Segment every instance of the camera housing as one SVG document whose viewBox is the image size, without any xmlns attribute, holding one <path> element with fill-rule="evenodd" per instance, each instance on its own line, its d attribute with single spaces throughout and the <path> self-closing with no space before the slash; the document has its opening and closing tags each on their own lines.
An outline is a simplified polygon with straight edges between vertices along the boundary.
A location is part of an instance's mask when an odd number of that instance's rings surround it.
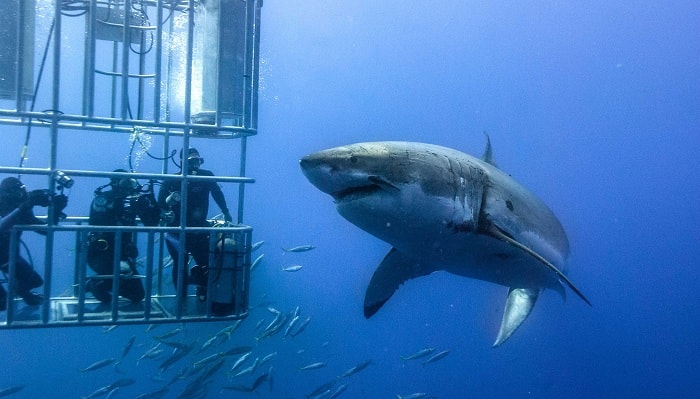
<svg viewBox="0 0 700 399">
<path fill-rule="evenodd" d="M 59 188 L 67 188 L 69 189 L 74 185 L 75 181 L 63 171 L 57 170 L 54 175 L 54 180 L 57 184 Z"/>
</svg>

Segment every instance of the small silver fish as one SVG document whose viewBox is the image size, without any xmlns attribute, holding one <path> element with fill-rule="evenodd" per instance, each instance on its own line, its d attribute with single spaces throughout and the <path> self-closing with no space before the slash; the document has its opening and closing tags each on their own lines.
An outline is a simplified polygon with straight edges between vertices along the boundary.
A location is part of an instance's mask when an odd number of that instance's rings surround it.
<svg viewBox="0 0 700 399">
<path fill-rule="evenodd" d="M 300 367 L 299 370 L 312 370 L 319 369 L 325 367 L 326 367 L 327 364 L 323 362 L 315 362 L 317 363 L 313 363 Z"/>
<path fill-rule="evenodd" d="M 176 348 L 172 355 L 168 358 L 163 361 L 160 366 L 159 369 L 161 373 L 167 370 L 171 366 L 177 362 L 182 359 L 190 353 L 196 344 L 196 340 L 188 344 L 184 344 L 183 348 Z"/>
<path fill-rule="evenodd" d="M 135 380 L 128 378 L 120 379 L 109 385 L 99 388 L 87 396 L 81 398 L 84 399 L 89 399 L 104 395 L 105 394 L 110 394 L 119 388 L 131 385 L 135 383 Z"/>
<path fill-rule="evenodd" d="M 290 332 L 291 332 L 295 325 L 299 320 L 299 316 L 297 315 L 292 318 L 284 332 L 284 337 L 288 336 Z"/>
<path fill-rule="evenodd" d="M 450 352 L 449 350 L 444 350 L 432 356 L 422 363 L 424 365 L 435 362 L 447 356 Z"/>
<path fill-rule="evenodd" d="M 253 261 L 250 267 L 250 270 L 251 272 L 260 264 L 264 257 L 264 254 L 261 254 Z"/>
<path fill-rule="evenodd" d="M 105 333 L 105 334 L 110 332 L 119 326 L 117 325 L 109 325 L 111 326 L 107 326 L 103 327 L 103 333 Z"/>
<path fill-rule="evenodd" d="M 211 346 L 213 346 L 219 338 L 219 336 L 217 335 L 213 335 L 206 341 L 204 343 L 201 347 L 197 353 L 200 353 L 204 351 Z"/>
<path fill-rule="evenodd" d="M 221 358 L 221 357 L 225 356 L 225 352 L 220 352 L 213 354 L 193 363 L 193 368 L 196 369 L 213 362 Z"/>
<path fill-rule="evenodd" d="M 332 391 L 328 397 L 328 399 L 334 399 L 336 398 L 346 390 L 348 385 L 349 384 L 345 383 L 336 388 L 334 391 Z"/>
<path fill-rule="evenodd" d="M 281 314 L 281 311 L 273 307 L 270 306 L 266 308 L 269 312 L 274 314 L 277 315 Z"/>
<path fill-rule="evenodd" d="M 250 389 L 250 393 L 256 391 L 259 386 L 264 382 L 268 380 L 271 376 L 270 372 L 265 372 L 257 378 L 256 379 L 252 385 Z M 269 369 L 272 370 L 272 369 L 273 368 Z"/>
<path fill-rule="evenodd" d="M 244 375 L 253 374 L 256 369 L 257 369 L 259 362 L 259 358 L 256 358 L 253 364 L 253 365 L 250 366 L 244 369 L 243 369 L 234 375 L 233 377 L 238 377 Z"/>
<path fill-rule="evenodd" d="M 285 253 L 288 252 L 304 252 L 309 251 L 315 248 L 315 246 L 311 245 L 303 245 L 301 246 L 297 246 L 290 248 L 286 248 L 282 247 L 282 249 Z"/>
<path fill-rule="evenodd" d="M 162 334 L 157 336 L 152 337 L 157 340 L 161 340 L 172 337 L 172 336 L 176 335 L 182 331 L 183 331 L 183 327 L 178 327 L 174 329 L 173 329 Z"/>
<path fill-rule="evenodd" d="M 342 378 L 351 376 L 363 370 L 369 366 L 372 362 L 372 360 L 370 359 L 364 362 L 357 365 L 348 369 L 340 375 L 339 374 L 338 378 Z"/>
<path fill-rule="evenodd" d="M 82 396 L 81 399 L 90 399 L 107 394 L 109 392 L 113 389 L 111 385 L 107 385 L 99 388 L 94 391 L 88 395 L 86 396 Z"/>
<path fill-rule="evenodd" d="M 252 252 L 258 249 L 264 244 L 264 240 L 263 240 L 256 242 L 251 245 L 251 252 Z"/>
<path fill-rule="evenodd" d="M 93 363 L 86 367 L 82 369 L 80 369 L 81 372 L 92 371 L 106 366 L 114 363 L 116 359 L 112 358 L 108 358 Z"/>
<path fill-rule="evenodd" d="M 156 344 L 152 346 L 142 355 L 138 358 L 136 363 L 138 367 L 138 365 L 140 361 L 146 358 L 150 359 L 154 359 L 161 355 L 163 353 L 163 349 L 160 348 L 160 342 L 157 342 Z"/>
<path fill-rule="evenodd" d="M 0 397 L 4 397 L 18 392 L 25 388 L 25 385 L 18 385 L 14 386 L 0 389 Z"/>
<path fill-rule="evenodd" d="M 309 323 L 311 319 L 311 316 L 307 316 L 304 320 L 299 323 L 298 323 L 297 327 L 295 331 L 290 331 L 289 335 L 293 337 L 295 337 L 303 332 L 306 327 Z"/>
<path fill-rule="evenodd" d="M 273 359 L 277 354 L 277 352 L 273 352 L 263 357 L 260 361 L 258 365 L 259 366 L 261 366 L 267 362 Z"/>
<path fill-rule="evenodd" d="M 416 359 L 424 357 L 430 354 L 435 351 L 435 347 L 427 347 L 407 356 L 401 356 L 401 359 L 404 361 Z"/>
<path fill-rule="evenodd" d="M 244 354 L 237 359 L 232 366 L 229 372 L 229 374 L 231 374 L 237 371 L 243 363 L 252 353 L 252 351 L 249 351 Z"/>
<path fill-rule="evenodd" d="M 136 335 L 132 335 L 131 337 L 125 345 L 125 346 L 120 357 L 115 363 L 116 364 L 120 364 L 121 362 L 126 356 L 130 351 L 134 344 L 136 339 Z"/>
<path fill-rule="evenodd" d="M 281 269 L 282 271 L 289 272 L 295 272 L 301 270 L 303 266 L 301 265 L 291 265 L 293 266 L 283 267 Z"/>
<path fill-rule="evenodd" d="M 397 394 L 397 399 L 418 399 L 425 398 L 427 395 L 427 393 L 417 392 L 419 393 L 414 393 L 407 395 L 404 396 L 400 395 Z"/>
<path fill-rule="evenodd" d="M 157 399 L 162 398 L 169 389 L 168 387 L 163 387 L 163 388 L 150 392 L 141 394 L 135 397 L 134 399 Z"/>
<path fill-rule="evenodd" d="M 239 319 L 234 321 L 231 325 L 219 331 L 216 335 L 219 336 L 223 336 L 225 337 L 225 341 L 229 339 L 232 333 L 239 327 L 243 320 Z"/>
<path fill-rule="evenodd" d="M 113 398 L 114 394 L 115 396 L 118 391 L 119 391 L 120 387 L 115 387 L 110 390 L 105 398 L 105 399 L 109 399 Z"/>
<path fill-rule="evenodd" d="M 323 393 L 324 394 L 328 394 L 330 393 L 332 388 L 336 385 L 338 380 L 337 379 L 333 379 L 319 386 L 313 391 L 307 395 L 305 396 L 308 398 L 314 398 L 321 397 Z"/>
<path fill-rule="evenodd" d="M 252 351 L 253 348 L 250 346 L 235 346 L 224 352 L 224 356 L 230 356 L 239 355 L 248 352 Z"/>
<path fill-rule="evenodd" d="M 132 385 L 136 382 L 134 379 L 128 378 L 124 378 L 116 381 L 109 386 L 113 389 L 127 386 Z"/>
</svg>

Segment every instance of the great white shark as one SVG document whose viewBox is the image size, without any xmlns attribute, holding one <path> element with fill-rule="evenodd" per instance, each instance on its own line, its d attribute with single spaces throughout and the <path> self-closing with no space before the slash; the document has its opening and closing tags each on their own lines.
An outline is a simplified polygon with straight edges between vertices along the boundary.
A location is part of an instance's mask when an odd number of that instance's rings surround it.
<svg viewBox="0 0 700 399">
<path fill-rule="evenodd" d="M 372 277 L 365 296 L 364 313 L 367 318 L 375 314 L 405 281 L 440 270 L 509 287 L 503 318 L 494 347 L 505 342 L 529 315 L 541 291 L 546 288 L 555 290 L 565 298 L 564 284 L 590 305 L 588 300 L 566 275 L 566 262 L 569 255 L 569 241 L 561 223 L 546 204 L 494 164 L 489 136 L 482 159 L 442 146 L 412 142 L 371 142 L 354 144 L 328 149 L 303 157 L 300 162 L 303 173 L 314 186 L 333 197 L 338 212 L 350 222 L 393 246 L 382 261 Z"/>
</svg>

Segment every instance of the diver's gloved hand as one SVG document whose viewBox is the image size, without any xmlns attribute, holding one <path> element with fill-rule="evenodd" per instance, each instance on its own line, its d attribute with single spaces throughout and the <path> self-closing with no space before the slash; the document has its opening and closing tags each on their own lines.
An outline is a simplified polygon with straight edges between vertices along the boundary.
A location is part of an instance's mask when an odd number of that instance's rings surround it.
<svg viewBox="0 0 700 399">
<path fill-rule="evenodd" d="M 120 274 L 123 275 L 127 275 L 127 276 L 132 274 L 132 270 L 130 264 L 126 261 L 120 261 Z"/>
<path fill-rule="evenodd" d="M 55 212 L 57 213 L 61 213 L 66 207 L 68 203 L 68 197 L 64 194 L 59 194 L 53 196 L 52 200 Z"/>
<path fill-rule="evenodd" d="M 167 225 L 174 222 L 175 219 L 175 215 L 173 211 L 161 211 L 159 221 L 164 224 Z"/>
<path fill-rule="evenodd" d="M 224 211 L 223 214 L 225 221 L 230 222 L 232 222 L 232 216 L 229 211 Z"/>
<path fill-rule="evenodd" d="M 64 219 L 68 216 L 62 212 L 67 205 L 68 201 L 68 197 L 62 193 L 58 195 L 54 195 L 51 201 L 52 201 L 54 208 L 54 223 L 58 223 L 60 219 Z"/>
<path fill-rule="evenodd" d="M 64 194 L 60 194 L 53 196 L 52 200 L 55 212 L 58 213 L 62 212 L 66 207 L 68 203 L 68 197 Z"/>
<path fill-rule="evenodd" d="M 33 190 L 27 193 L 27 200 L 20 207 L 25 210 L 31 208 L 34 206 L 41 206 L 45 207 L 49 206 L 50 202 L 50 196 L 48 190 L 42 189 L 38 190 Z"/>
</svg>

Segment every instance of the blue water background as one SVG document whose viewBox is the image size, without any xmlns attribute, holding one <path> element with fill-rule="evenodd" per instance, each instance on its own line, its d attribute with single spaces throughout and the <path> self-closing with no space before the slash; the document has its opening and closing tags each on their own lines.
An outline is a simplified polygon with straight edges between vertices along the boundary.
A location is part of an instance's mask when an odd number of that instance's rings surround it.
<svg viewBox="0 0 700 399">
<path fill-rule="evenodd" d="M 306 330 L 296 338 L 278 336 L 257 341 L 256 323 L 273 319 L 266 306 L 256 307 L 224 347 L 255 344 L 254 357 L 273 353 L 274 390 L 264 386 L 255 395 L 220 390 L 229 383 L 252 383 L 251 377 L 230 381 L 223 371 L 209 384 L 208 397 L 301 398 L 357 363 L 372 359 L 369 368 L 347 379 L 345 398 L 388 398 L 419 392 L 438 398 L 694 398 L 700 387 L 700 313 L 698 260 L 700 256 L 700 78 L 700 6 L 694 1 L 565 2 L 561 1 L 486 2 L 464 1 L 420 2 L 266 0 L 263 8 L 259 135 L 249 140 L 247 173 L 258 181 L 247 188 L 245 222 L 254 226 L 254 241 L 263 240 L 264 261 L 254 272 L 250 301 L 288 312 L 299 306 L 302 317 L 313 317 Z M 367 282 L 389 247 L 338 216 L 330 198 L 309 184 L 299 170 L 298 158 L 316 150 L 359 141 L 400 140 L 431 142 L 480 156 L 484 145 L 483 131 L 489 131 L 498 165 L 543 199 L 559 217 L 571 239 L 570 277 L 594 304 L 590 308 L 570 292 L 566 303 L 553 291 L 543 293 L 530 317 L 503 347 L 490 348 L 497 333 L 507 288 L 440 273 L 406 283 L 370 321 L 362 316 L 362 305 Z M 2 331 L 3 368 L 0 387 L 27 384 L 17 398 L 78 398 L 123 377 L 138 381 L 114 394 L 114 398 L 131 398 L 164 385 L 155 376 L 162 359 L 135 361 L 153 342 L 151 336 L 170 330 L 176 324 L 145 333 L 144 326 L 120 327 L 106 334 L 102 328 Z M 59 158 L 74 169 L 86 164 L 107 169 L 122 166 L 129 145 L 124 135 L 116 146 L 85 142 L 83 131 L 59 151 Z M 122 363 L 123 375 L 108 367 L 83 374 L 77 370 L 103 358 L 118 357 L 129 337 L 136 335 L 136 345 Z M 222 175 L 234 161 L 213 143 L 199 145 L 209 169 Z M 188 324 L 180 339 L 202 343 L 226 324 Z M 451 351 L 437 363 L 403 362 L 399 358 L 425 347 Z M 86 216 L 92 188 L 75 185 L 68 213 Z M 23 136 L 4 146 L 3 164 L 15 164 Z M 279 247 L 314 244 L 311 252 L 284 255 Z M 162 376 L 167 380 L 183 366 L 215 351 L 190 356 Z M 188 380 L 173 383 L 167 398 L 177 397 Z M 306 372 L 297 369 L 312 362 L 326 362 L 327 367 Z M 279 267 L 302 264 L 300 272 L 284 273 Z M 30 144 L 30 155 L 40 153 L 41 138 Z M 55 270 L 72 277 L 71 269 Z"/>
</svg>

